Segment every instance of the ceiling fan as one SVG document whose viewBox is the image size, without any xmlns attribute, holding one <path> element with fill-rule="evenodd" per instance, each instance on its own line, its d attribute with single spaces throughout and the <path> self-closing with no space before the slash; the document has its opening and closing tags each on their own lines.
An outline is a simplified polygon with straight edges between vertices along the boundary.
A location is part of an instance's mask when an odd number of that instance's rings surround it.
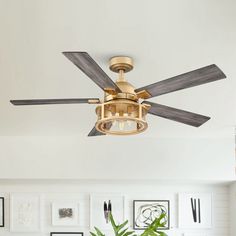
<svg viewBox="0 0 236 236">
<path fill-rule="evenodd" d="M 80 103 L 97 104 L 96 111 L 97 117 L 97 121 L 94 127 L 87 136 L 95 136 L 108 134 L 121 135 L 137 134 L 147 129 L 147 124 L 146 117 L 147 113 L 196 127 L 200 126 L 210 119 L 209 117 L 194 113 L 159 104 L 145 100 L 153 97 L 183 89 L 192 87 L 226 78 L 225 74 L 214 64 L 192 71 L 164 80 L 137 89 L 125 80 L 124 74 L 132 70 L 133 66 L 132 58 L 124 56 L 117 56 L 110 59 L 110 70 L 119 74 L 117 81 L 114 83 L 92 58 L 87 52 L 64 52 L 62 53 L 104 91 L 104 101 L 97 98 L 81 98 L 59 99 L 42 99 L 20 100 L 11 100 L 12 105 L 36 105 L 59 104 L 73 104 Z"/>
</svg>

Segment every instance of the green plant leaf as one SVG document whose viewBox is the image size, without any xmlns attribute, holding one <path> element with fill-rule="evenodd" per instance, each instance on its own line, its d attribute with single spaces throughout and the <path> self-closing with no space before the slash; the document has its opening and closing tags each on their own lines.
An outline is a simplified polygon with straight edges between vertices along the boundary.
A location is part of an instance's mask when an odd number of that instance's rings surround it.
<svg viewBox="0 0 236 236">
<path fill-rule="evenodd" d="M 166 221 L 164 222 L 159 224 L 159 227 L 165 227 L 167 222 Z"/>
<path fill-rule="evenodd" d="M 128 231 L 128 228 L 125 228 L 128 223 L 128 220 L 127 220 L 121 224 L 116 225 L 118 224 L 116 224 L 114 219 L 111 213 L 110 212 L 109 217 L 114 233 L 115 233 L 115 236 L 137 236 L 134 233 L 134 231 Z"/>
<path fill-rule="evenodd" d="M 94 227 L 98 236 L 104 236 L 106 235 L 102 233 L 98 228 Z"/>
<path fill-rule="evenodd" d="M 98 236 L 96 234 L 90 231 L 90 234 L 93 236 Z"/>
<path fill-rule="evenodd" d="M 109 219 L 114 230 L 115 229 L 117 228 L 117 225 L 116 225 L 113 217 L 111 213 L 109 215 Z"/>
<path fill-rule="evenodd" d="M 128 220 L 126 220 L 126 221 L 118 226 L 117 229 L 119 231 L 123 228 L 128 224 Z"/>
<path fill-rule="evenodd" d="M 135 233 L 134 235 L 135 231 L 129 231 L 125 233 L 124 236 L 130 236 L 128 235 L 136 236 L 136 235 Z"/>
<path fill-rule="evenodd" d="M 166 216 L 165 212 L 160 215 L 160 217 L 156 218 L 144 231 L 140 236 L 167 236 L 167 234 L 161 231 L 159 231 L 160 229 L 166 226 L 167 222 L 165 219 L 165 221 L 161 223 Z M 113 229 L 115 236 L 137 236 L 135 233 L 135 231 L 128 231 L 128 228 L 125 226 L 128 224 L 128 220 L 127 220 L 121 224 L 116 224 L 116 223 L 112 215 L 113 214 L 109 214 L 109 219 Z M 99 229 L 95 227 L 95 229 L 96 233 L 90 232 L 91 236 L 105 236 Z"/>
<path fill-rule="evenodd" d="M 119 232 L 119 236 L 123 236 L 126 232 L 128 229 L 128 228 L 124 229 L 123 231 Z"/>
<path fill-rule="evenodd" d="M 161 223 L 162 220 L 165 219 L 166 215 L 165 213 L 162 213 L 159 217 L 154 220 L 144 231 L 140 236 L 168 236 L 163 232 L 159 231 L 157 231 L 161 228 L 166 226 L 167 221 L 165 221 Z"/>
</svg>

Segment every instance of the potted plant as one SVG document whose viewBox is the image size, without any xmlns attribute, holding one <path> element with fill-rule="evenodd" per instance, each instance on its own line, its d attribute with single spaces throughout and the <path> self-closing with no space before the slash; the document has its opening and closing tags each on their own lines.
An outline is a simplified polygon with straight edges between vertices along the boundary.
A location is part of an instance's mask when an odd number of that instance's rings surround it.
<svg viewBox="0 0 236 236">
<path fill-rule="evenodd" d="M 163 213 L 151 223 L 140 235 L 141 236 L 167 236 L 167 234 L 161 231 L 159 231 L 160 227 L 164 227 L 166 223 L 166 221 L 162 222 L 166 215 L 167 214 Z M 116 224 L 116 223 L 111 213 L 109 216 L 110 222 L 114 231 L 114 235 L 117 236 L 139 236 L 134 232 L 136 231 L 130 231 L 128 227 L 127 228 L 128 220 L 121 224 Z M 96 232 L 90 232 L 91 236 L 106 236 L 96 227 L 94 227 L 95 231 Z"/>
</svg>

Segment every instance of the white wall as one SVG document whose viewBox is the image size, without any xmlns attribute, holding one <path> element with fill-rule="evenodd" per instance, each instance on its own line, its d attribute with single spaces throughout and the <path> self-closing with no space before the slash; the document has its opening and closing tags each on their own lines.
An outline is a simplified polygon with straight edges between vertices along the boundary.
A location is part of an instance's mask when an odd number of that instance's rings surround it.
<svg viewBox="0 0 236 236">
<path fill-rule="evenodd" d="M 136 199 L 169 199 L 171 202 L 171 230 L 167 232 L 169 236 L 179 236 L 188 235 L 186 233 L 194 233 L 190 236 L 229 236 L 229 219 L 228 215 L 229 211 L 228 198 L 228 188 L 226 185 L 214 184 L 199 184 L 195 183 L 189 184 L 175 183 L 148 181 L 139 182 L 129 181 L 91 182 L 87 181 L 35 181 L 22 181 L 0 181 L 0 193 L 6 197 L 6 228 L 2 229 L 0 227 L 0 236 L 21 236 L 25 235 L 32 236 L 49 236 L 49 231 L 81 231 L 85 232 L 85 236 L 88 236 L 89 216 L 89 211 L 84 209 L 89 206 L 89 193 L 113 193 L 124 194 L 126 197 L 126 207 L 125 211 L 127 219 L 132 223 L 132 200 Z M 43 226 L 43 232 L 38 234 L 34 233 L 25 234 L 13 233 L 9 233 L 9 192 L 21 192 L 30 193 L 35 192 L 43 194 L 43 202 L 42 206 L 43 210 L 42 220 Z M 209 230 L 181 230 L 177 228 L 178 223 L 177 218 L 177 194 L 180 192 L 206 192 L 213 193 L 213 228 Z M 51 202 L 62 199 L 77 199 L 80 203 L 82 212 L 81 213 L 81 222 L 82 226 L 78 227 L 51 227 Z"/>
<path fill-rule="evenodd" d="M 234 136 L 230 138 L 148 138 L 137 137 L 119 138 L 113 137 L 87 138 L 79 136 L 49 137 L 14 136 L 10 137 L 0 137 L 0 157 L 1 161 L 0 170 L 0 178 L 4 179 L 7 178 L 20 179 L 24 178 L 73 179 L 175 179 L 202 180 L 231 180 L 235 178 L 234 168 L 235 164 L 234 151 Z"/>
<path fill-rule="evenodd" d="M 230 236 L 235 236 L 236 234 L 236 226 L 235 222 L 236 218 L 236 183 L 235 181 L 232 185 L 231 183 L 229 194 L 230 192 L 229 196 L 230 212 L 229 211 L 230 221 Z"/>
</svg>

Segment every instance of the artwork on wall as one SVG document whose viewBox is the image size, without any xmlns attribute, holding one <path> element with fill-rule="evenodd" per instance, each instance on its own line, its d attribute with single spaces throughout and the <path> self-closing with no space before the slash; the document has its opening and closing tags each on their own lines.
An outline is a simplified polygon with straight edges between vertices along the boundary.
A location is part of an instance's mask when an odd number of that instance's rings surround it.
<svg viewBox="0 0 236 236">
<path fill-rule="evenodd" d="M 90 228 L 92 228 L 95 226 L 99 228 L 100 229 L 107 230 L 111 230 L 111 224 L 110 224 L 108 216 L 110 211 L 116 220 L 116 221 L 120 223 L 124 221 L 124 206 L 125 202 L 124 201 L 124 196 L 118 195 L 111 195 L 107 194 L 109 195 L 91 195 L 90 198 Z"/>
<path fill-rule="evenodd" d="M 40 232 L 41 230 L 41 226 L 40 221 L 41 223 L 40 204 L 41 200 L 40 199 L 40 195 L 36 194 L 21 194 L 17 193 L 19 194 L 12 194 L 10 200 L 10 230 L 13 232 Z"/>
<path fill-rule="evenodd" d="M 5 218 L 4 213 L 5 215 L 4 208 L 4 198 L 2 197 L 0 197 L 0 227 L 4 227 L 4 216 Z"/>
<path fill-rule="evenodd" d="M 79 211 L 79 206 L 78 202 L 55 202 L 53 203 L 52 204 L 52 225 L 59 226 L 74 226 L 78 225 Z"/>
<path fill-rule="evenodd" d="M 52 232 L 51 231 L 50 236 L 65 236 L 70 235 L 79 236 L 83 236 L 83 233 L 81 232 Z"/>
<path fill-rule="evenodd" d="M 159 229 L 164 230 L 165 230 L 169 229 L 170 221 L 170 207 L 169 200 L 134 200 L 133 203 L 133 228 L 136 230 L 142 230 L 146 228 L 149 225 L 158 217 L 163 213 L 165 213 L 167 217 L 163 218 L 163 219 L 161 223 L 166 222 L 165 227 Z"/>
<path fill-rule="evenodd" d="M 212 224 L 212 194 L 208 193 L 190 194 L 181 193 L 180 195 L 179 193 L 179 227 L 188 229 L 197 228 L 203 229 L 204 228 L 211 228 Z"/>
</svg>

